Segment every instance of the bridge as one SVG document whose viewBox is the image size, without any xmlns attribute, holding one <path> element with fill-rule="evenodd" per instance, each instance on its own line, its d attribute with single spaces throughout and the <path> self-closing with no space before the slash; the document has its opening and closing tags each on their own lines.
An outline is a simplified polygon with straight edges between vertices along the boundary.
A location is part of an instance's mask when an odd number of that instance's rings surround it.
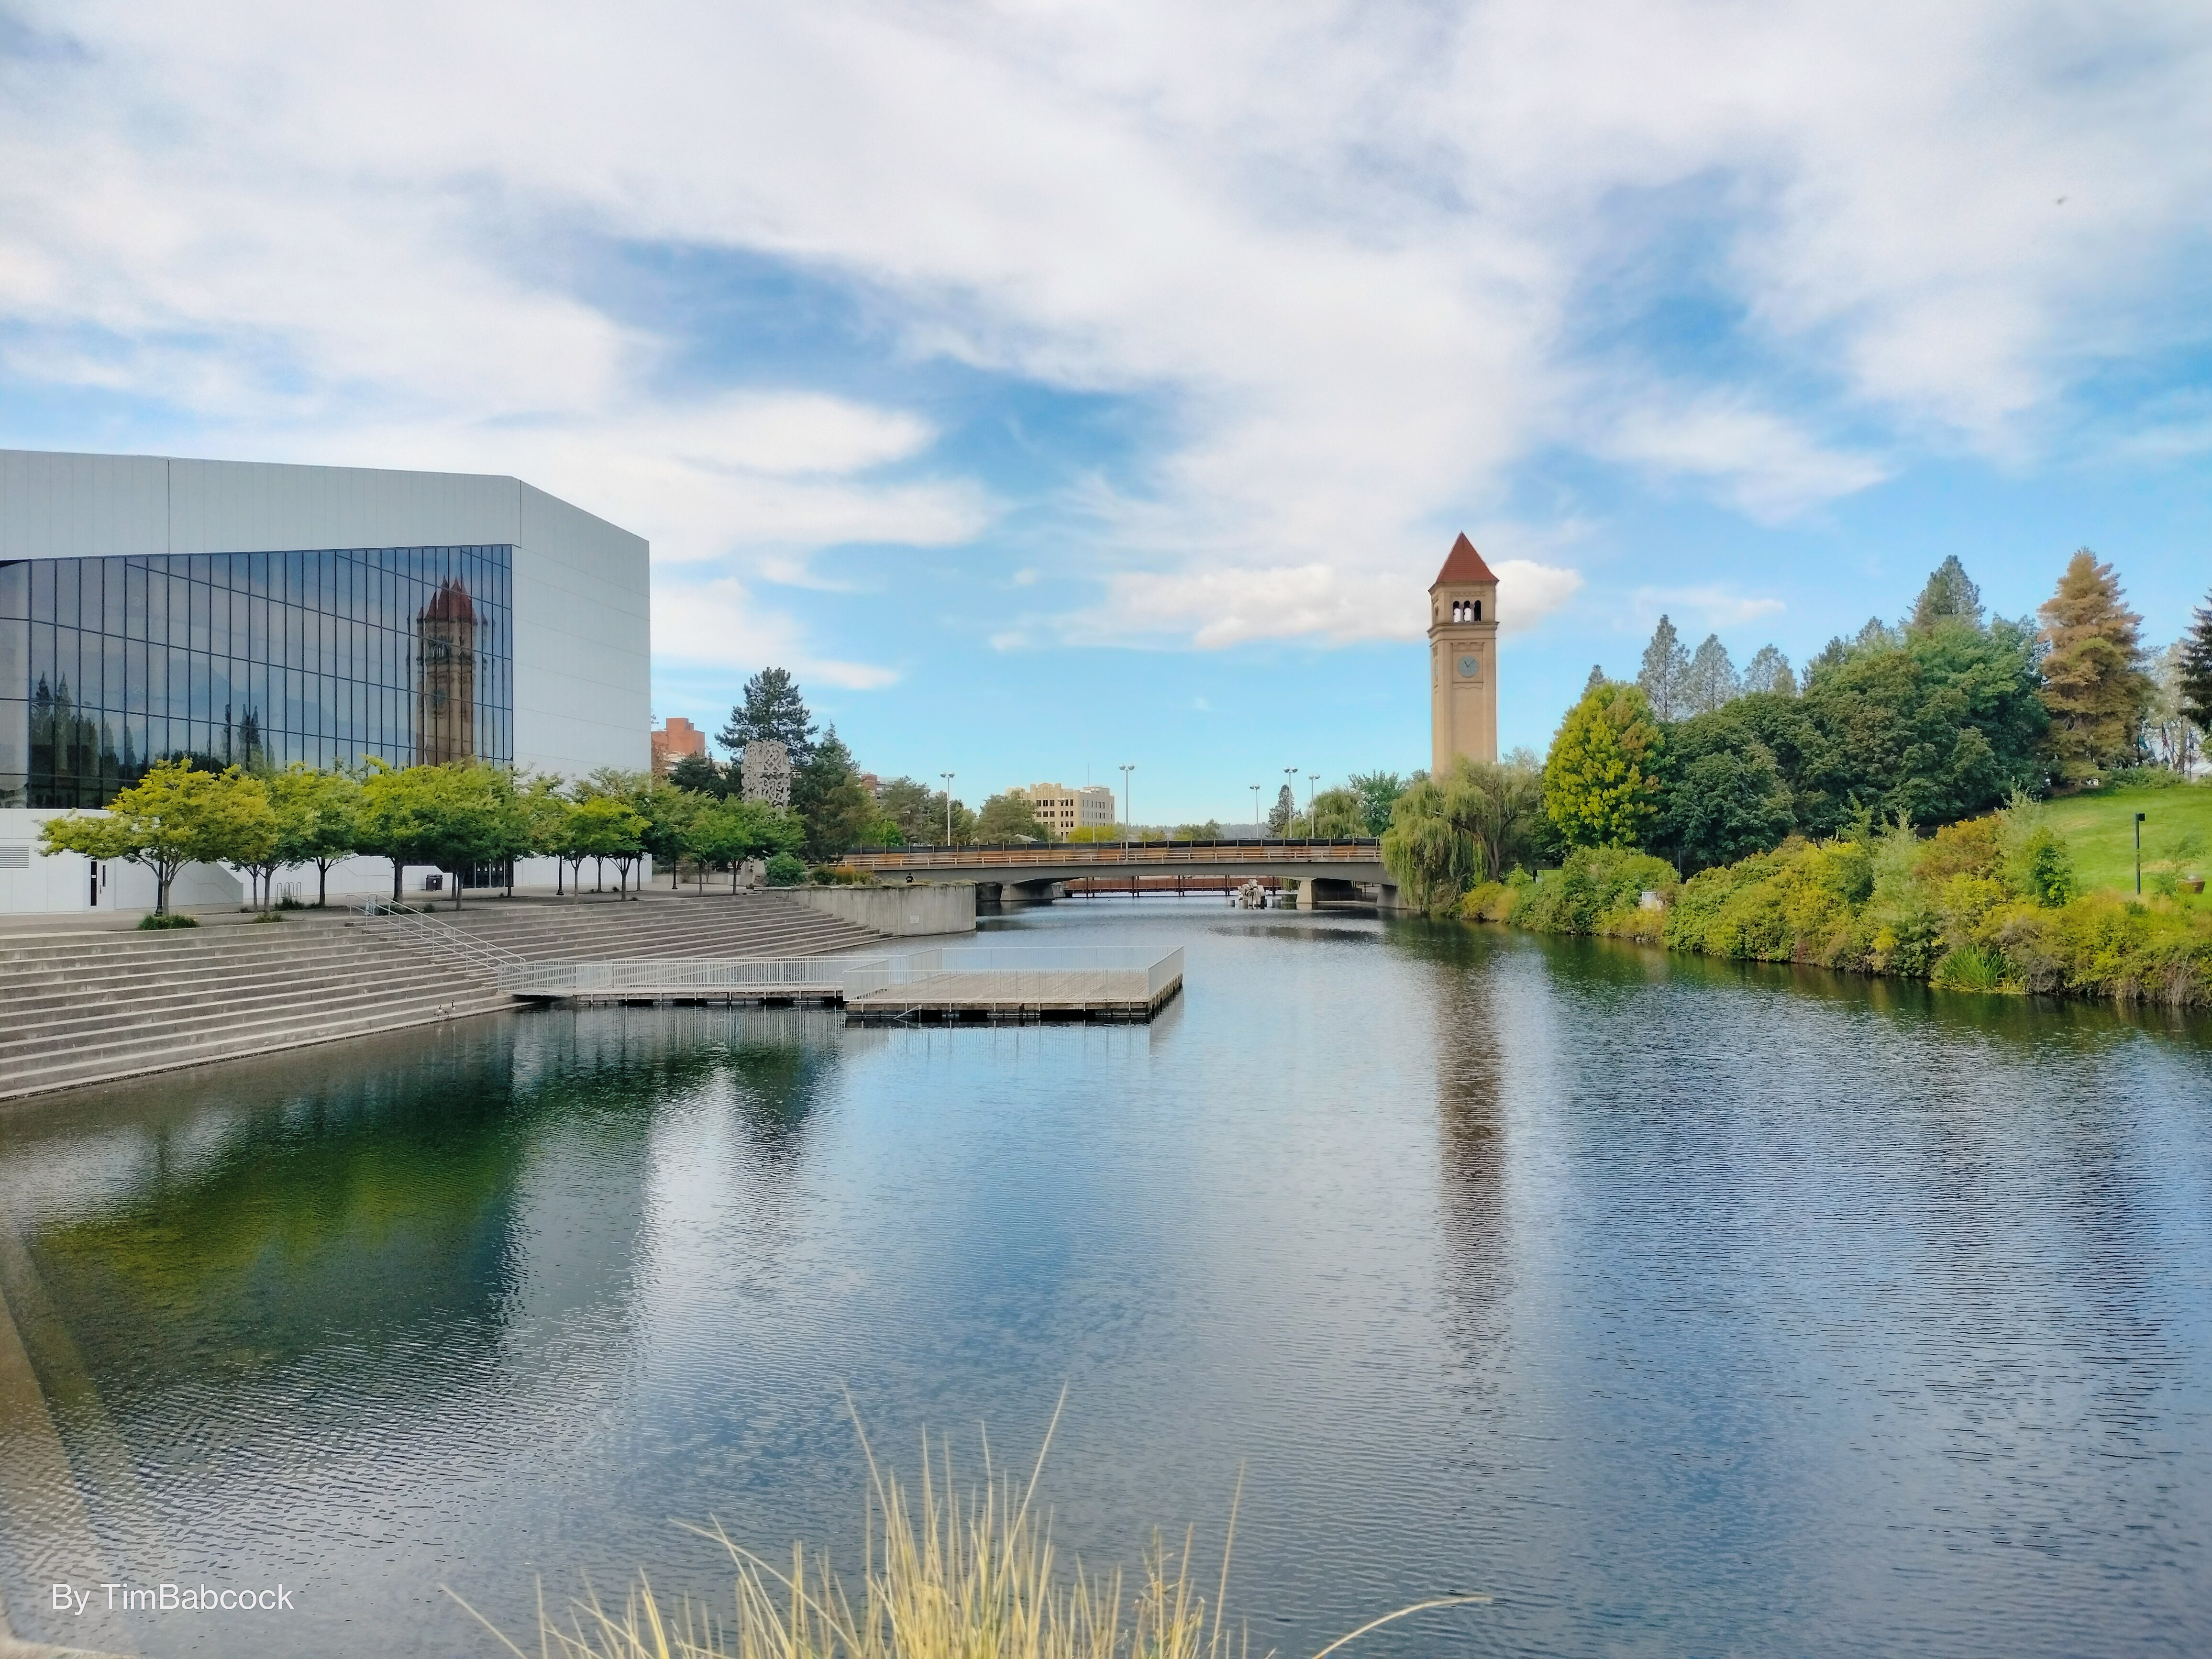
<svg viewBox="0 0 2212 1659">
<path fill-rule="evenodd" d="M 1302 901 L 1369 899 L 1386 908 L 1395 908 L 1396 882 L 1382 864 L 1378 841 L 1364 839 L 1034 843 L 946 848 L 857 848 L 842 860 L 890 884 L 903 880 L 974 881 L 981 890 L 997 889 L 1000 897 L 1035 901 L 1052 898 L 1062 884 L 1087 878 L 1106 880 L 1140 876 L 1181 875 L 1276 879 L 1300 884 Z"/>
</svg>

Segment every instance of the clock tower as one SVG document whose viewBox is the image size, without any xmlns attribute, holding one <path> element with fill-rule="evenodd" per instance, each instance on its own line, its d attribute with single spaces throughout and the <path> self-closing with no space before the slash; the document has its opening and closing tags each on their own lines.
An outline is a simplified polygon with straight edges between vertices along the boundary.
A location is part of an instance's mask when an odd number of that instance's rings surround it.
<svg viewBox="0 0 2212 1659">
<path fill-rule="evenodd" d="M 1431 589 L 1431 776 L 1441 777 L 1449 770 L 1455 757 L 1496 762 L 1498 718 L 1496 672 L 1497 579 L 1464 533 L 1458 536 Z"/>
</svg>

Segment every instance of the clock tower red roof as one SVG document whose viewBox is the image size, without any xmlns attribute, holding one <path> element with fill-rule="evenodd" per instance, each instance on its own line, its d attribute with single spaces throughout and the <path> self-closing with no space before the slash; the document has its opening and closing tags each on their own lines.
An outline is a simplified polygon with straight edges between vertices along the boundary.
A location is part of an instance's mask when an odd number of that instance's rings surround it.
<svg viewBox="0 0 2212 1659">
<path fill-rule="evenodd" d="M 1455 540 L 1431 588 L 1455 584 L 1496 584 L 1497 579 L 1467 536 L 1462 532 Z"/>
</svg>

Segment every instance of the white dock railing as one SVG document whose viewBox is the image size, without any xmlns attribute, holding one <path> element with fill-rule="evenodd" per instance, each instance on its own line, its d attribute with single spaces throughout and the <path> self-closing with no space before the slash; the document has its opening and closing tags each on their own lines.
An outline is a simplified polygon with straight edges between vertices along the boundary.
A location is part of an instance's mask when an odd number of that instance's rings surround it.
<svg viewBox="0 0 2212 1659">
<path fill-rule="evenodd" d="M 1138 948 L 953 947 L 878 957 L 823 957 L 750 960 L 664 958 L 583 961 L 510 962 L 499 967 L 499 987 L 518 996 L 534 998 L 819 997 L 852 1003 L 910 1002 L 918 1006 L 941 1001 L 1154 1003 L 1182 978 L 1184 957 L 1180 947 L 1164 955 Z"/>
<path fill-rule="evenodd" d="M 730 958 L 639 958 L 593 961 L 519 962 L 501 969 L 499 988 L 519 996 L 546 997 L 602 994 L 668 994 L 748 992 L 842 995 L 847 975 L 863 964 L 844 958 L 733 959 Z"/>
</svg>

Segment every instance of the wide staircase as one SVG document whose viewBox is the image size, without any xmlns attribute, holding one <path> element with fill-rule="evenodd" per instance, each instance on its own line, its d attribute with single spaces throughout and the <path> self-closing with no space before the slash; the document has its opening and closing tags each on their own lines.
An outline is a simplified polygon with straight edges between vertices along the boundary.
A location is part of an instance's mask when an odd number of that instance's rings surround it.
<svg viewBox="0 0 2212 1659">
<path fill-rule="evenodd" d="M 283 924 L 230 923 L 172 932 L 87 932 L 0 936 L 0 1099 L 515 1007 L 494 981 L 502 962 L 648 957 L 792 957 L 849 951 L 880 943 L 883 936 L 807 908 L 784 894 L 571 902 L 478 901 L 461 911 L 385 917 L 289 912 Z"/>
</svg>

